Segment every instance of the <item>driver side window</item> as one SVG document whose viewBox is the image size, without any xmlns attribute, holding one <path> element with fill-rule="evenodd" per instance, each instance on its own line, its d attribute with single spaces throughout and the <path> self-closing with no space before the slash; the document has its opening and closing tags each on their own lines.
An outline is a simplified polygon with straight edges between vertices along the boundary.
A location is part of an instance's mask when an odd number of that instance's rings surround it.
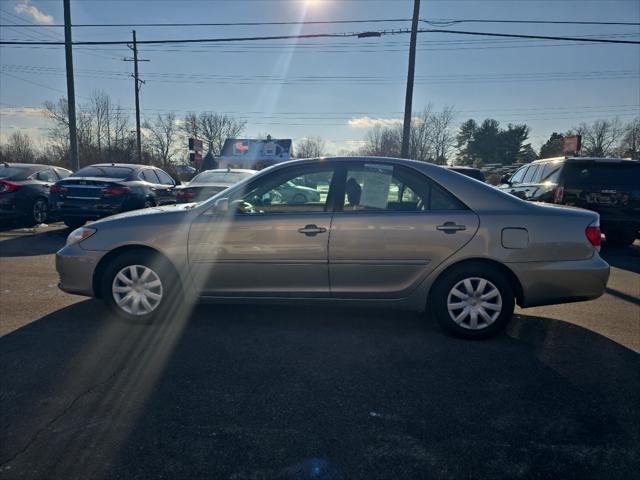
<svg viewBox="0 0 640 480">
<path fill-rule="evenodd" d="M 308 169 L 304 172 L 287 170 L 267 177 L 249 191 L 231 202 L 238 213 L 245 214 L 294 213 L 325 212 L 329 195 L 329 190 L 334 172 L 333 167 L 324 166 L 320 168 Z"/>
</svg>

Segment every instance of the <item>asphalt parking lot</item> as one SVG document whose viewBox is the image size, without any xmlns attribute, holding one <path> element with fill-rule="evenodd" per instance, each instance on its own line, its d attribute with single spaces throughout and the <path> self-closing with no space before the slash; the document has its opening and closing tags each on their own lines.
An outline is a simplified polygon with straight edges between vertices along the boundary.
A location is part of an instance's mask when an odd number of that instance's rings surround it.
<svg viewBox="0 0 640 480">
<path fill-rule="evenodd" d="M 613 269 L 606 295 L 594 301 L 518 311 L 506 334 L 487 341 L 464 341 L 449 337 L 423 315 L 364 309 L 199 305 L 187 319 L 155 326 L 125 324 L 109 317 L 100 302 L 64 294 L 57 289 L 53 255 L 63 244 L 67 231 L 57 224 L 43 229 L 0 231 L 0 413 L 1 417 L 0 478 L 57 479 L 116 478 L 344 479 L 559 478 L 632 478 L 640 468 L 640 242 L 628 249 L 602 253 Z"/>
</svg>

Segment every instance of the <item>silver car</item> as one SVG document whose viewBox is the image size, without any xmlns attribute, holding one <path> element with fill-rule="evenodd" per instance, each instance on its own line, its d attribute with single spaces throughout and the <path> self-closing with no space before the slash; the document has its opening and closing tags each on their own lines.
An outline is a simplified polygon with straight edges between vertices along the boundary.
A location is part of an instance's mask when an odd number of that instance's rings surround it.
<svg viewBox="0 0 640 480">
<path fill-rule="evenodd" d="M 153 208 L 109 217 L 73 231 L 55 258 L 62 291 L 101 298 L 119 317 L 148 321 L 175 317 L 177 305 L 191 305 L 200 299 L 215 302 L 282 302 L 306 305 L 328 303 L 376 305 L 428 312 L 449 332 L 466 337 L 485 337 L 500 331 L 511 319 L 516 301 L 522 307 L 595 299 L 604 293 L 610 266 L 599 257 L 600 235 L 598 215 L 586 210 L 525 202 L 481 182 L 431 164 L 399 159 L 350 157 L 294 161 L 275 165 L 221 192 L 203 203 Z M 302 202 L 286 198 L 277 192 L 288 182 L 313 186 L 318 194 Z"/>
</svg>

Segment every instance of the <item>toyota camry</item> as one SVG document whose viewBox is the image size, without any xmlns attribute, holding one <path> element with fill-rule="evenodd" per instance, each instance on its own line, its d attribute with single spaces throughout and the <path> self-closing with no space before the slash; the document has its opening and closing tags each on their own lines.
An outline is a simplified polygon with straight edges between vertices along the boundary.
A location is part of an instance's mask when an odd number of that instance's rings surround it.
<svg viewBox="0 0 640 480">
<path fill-rule="evenodd" d="M 146 321 L 172 320 L 177 302 L 232 302 L 378 305 L 425 312 L 451 333 L 467 337 L 487 337 L 501 330 L 510 321 L 516 304 L 527 307 L 592 299 L 604 294 L 610 267 L 599 255 L 601 237 L 598 214 L 582 209 L 526 202 L 483 183 L 430 163 L 386 158 L 353 157 L 300 160 L 274 165 L 202 202 L 153 208 L 116 215 L 87 225 L 72 232 L 56 258 L 62 291 L 101 298 L 111 310 L 124 319 Z M 315 192 L 303 201 L 279 194 L 285 184 L 311 185 Z"/>
</svg>

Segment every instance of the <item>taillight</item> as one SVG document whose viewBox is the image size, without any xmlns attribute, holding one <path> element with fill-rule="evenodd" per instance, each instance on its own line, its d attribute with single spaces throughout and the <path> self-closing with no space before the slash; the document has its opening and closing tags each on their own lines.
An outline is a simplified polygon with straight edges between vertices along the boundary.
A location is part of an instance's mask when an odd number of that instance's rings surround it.
<svg viewBox="0 0 640 480">
<path fill-rule="evenodd" d="M 12 182 L 3 180 L 0 180 L 0 193 L 9 193 L 14 191 L 20 188 L 22 186 Z"/>
<path fill-rule="evenodd" d="M 126 194 L 131 193 L 132 190 L 129 187 L 125 186 L 114 186 L 110 187 L 106 187 L 101 190 L 102 195 L 122 195 Z"/>
<path fill-rule="evenodd" d="M 196 191 L 190 190 L 181 190 L 176 193 L 176 197 L 179 199 L 191 199 L 196 197 L 197 193 Z"/>
<path fill-rule="evenodd" d="M 50 187 L 50 193 L 65 193 L 69 190 L 65 187 L 60 185 L 55 184 Z"/>
<path fill-rule="evenodd" d="M 601 244 L 601 232 L 599 222 L 595 220 L 595 222 L 588 226 L 585 231 L 585 234 L 589 242 L 596 248 L 600 248 Z"/>
<path fill-rule="evenodd" d="M 557 204 L 558 204 L 562 203 L 564 191 L 564 188 L 561 186 L 556 186 L 553 190 L 553 202 Z"/>
</svg>

